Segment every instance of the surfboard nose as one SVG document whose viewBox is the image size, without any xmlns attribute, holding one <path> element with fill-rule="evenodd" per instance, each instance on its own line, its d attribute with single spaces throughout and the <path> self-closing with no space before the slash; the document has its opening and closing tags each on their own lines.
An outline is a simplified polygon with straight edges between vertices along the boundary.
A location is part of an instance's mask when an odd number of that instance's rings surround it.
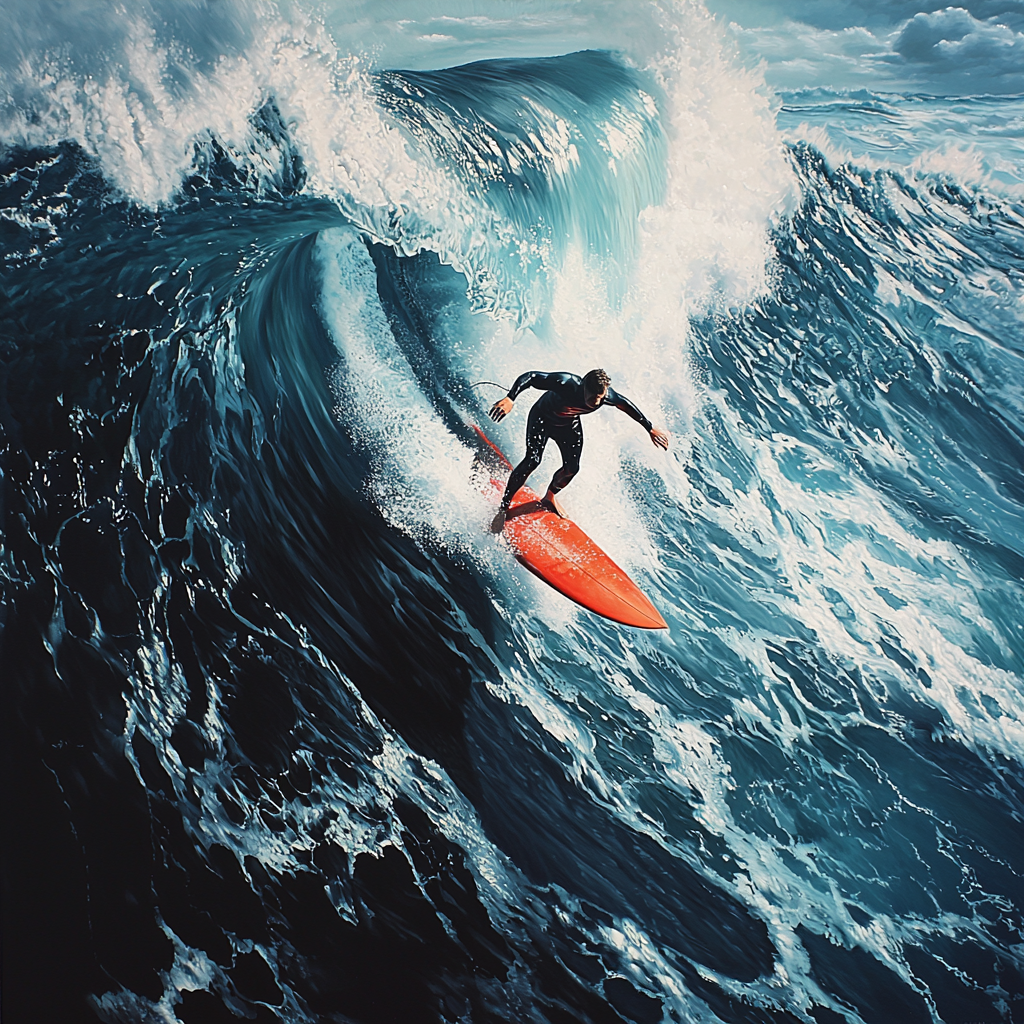
<svg viewBox="0 0 1024 1024">
<path fill-rule="evenodd" d="M 661 614 L 645 595 L 638 588 L 637 592 L 646 604 L 646 608 L 635 608 L 637 621 L 629 624 L 635 625 L 641 628 L 656 629 L 668 629 L 668 624 Z"/>
</svg>

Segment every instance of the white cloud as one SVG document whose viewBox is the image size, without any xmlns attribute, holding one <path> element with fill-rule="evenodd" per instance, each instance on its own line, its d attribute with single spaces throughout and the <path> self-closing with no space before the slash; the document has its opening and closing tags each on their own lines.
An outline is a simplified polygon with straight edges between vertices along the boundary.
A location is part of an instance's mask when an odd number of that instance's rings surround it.
<svg viewBox="0 0 1024 1024">
<path fill-rule="evenodd" d="M 787 5 L 787 16 L 772 17 L 771 3 L 755 11 L 744 1 L 712 0 L 714 8 L 728 19 L 744 52 L 767 63 L 765 74 L 771 84 L 784 89 L 823 86 L 838 88 L 866 87 L 880 91 L 916 91 L 938 93 L 1024 93 L 1024 33 L 1023 4 L 1017 2 L 1013 10 L 1005 10 L 1006 0 L 987 0 L 972 3 L 972 10 L 962 7 L 916 11 L 906 2 L 889 7 L 894 20 L 880 25 L 875 0 L 837 5 L 833 8 L 834 24 L 821 24 L 825 14 L 818 8 L 816 13 L 799 5 Z M 843 24 L 860 14 L 863 24 Z M 998 9 L 987 18 L 976 16 Z"/>
<path fill-rule="evenodd" d="M 766 77 L 775 88 L 790 89 L 826 85 L 841 87 L 876 87 L 880 76 L 890 75 L 887 64 L 892 54 L 890 42 L 886 35 L 879 36 L 866 27 L 856 26 L 834 30 L 817 28 L 806 23 L 789 20 L 779 24 L 756 28 L 745 28 L 734 23 L 730 26 L 737 37 L 743 51 L 766 61 Z"/>
<path fill-rule="evenodd" d="M 972 77 L 978 81 L 989 84 L 1002 82 L 1007 87 L 999 91 L 1020 91 L 1024 86 L 1024 33 L 1015 31 L 1005 24 L 992 20 L 979 20 L 963 7 L 950 7 L 930 13 L 918 13 L 903 26 L 894 42 L 894 51 L 908 63 L 927 66 L 933 71 L 950 75 L 957 79 Z"/>
</svg>

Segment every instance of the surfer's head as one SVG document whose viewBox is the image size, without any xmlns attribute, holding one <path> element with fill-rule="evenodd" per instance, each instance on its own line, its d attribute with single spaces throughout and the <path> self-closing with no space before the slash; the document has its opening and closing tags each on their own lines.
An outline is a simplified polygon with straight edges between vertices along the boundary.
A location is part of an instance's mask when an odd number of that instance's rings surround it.
<svg viewBox="0 0 1024 1024">
<path fill-rule="evenodd" d="M 604 369 L 592 369 L 583 377 L 584 397 L 587 407 L 596 408 L 601 405 L 605 398 L 610 384 L 610 378 Z"/>
</svg>

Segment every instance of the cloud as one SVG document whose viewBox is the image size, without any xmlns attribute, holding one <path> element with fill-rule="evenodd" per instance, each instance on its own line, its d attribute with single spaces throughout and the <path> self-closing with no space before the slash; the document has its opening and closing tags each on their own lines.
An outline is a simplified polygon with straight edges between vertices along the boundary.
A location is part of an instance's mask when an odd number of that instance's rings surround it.
<svg viewBox="0 0 1024 1024">
<path fill-rule="evenodd" d="M 962 0 L 956 6 L 945 9 L 963 11 L 978 23 L 994 22 L 1024 31 L 1024 4 L 1019 0 Z M 921 17 L 934 19 L 944 14 L 943 10 L 936 10 L 933 4 L 923 3 L 918 0 L 855 0 L 849 9 L 852 13 L 860 9 L 869 17 L 880 18 L 887 13 L 891 24 L 898 24 Z"/>
<path fill-rule="evenodd" d="M 823 83 L 838 84 L 842 87 L 871 87 L 879 78 L 878 62 L 890 60 L 892 55 L 887 36 L 878 37 L 865 27 L 850 27 L 837 30 L 823 30 L 798 21 L 787 20 L 778 24 L 756 28 L 745 28 L 733 22 L 730 27 L 744 52 L 766 61 L 766 77 L 771 84 L 781 89 L 798 89 Z"/>
<path fill-rule="evenodd" d="M 920 0 L 832 0 L 828 4 L 818 0 L 785 0 L 784 7 L 787 17 L 820 28 L 835 29 L 867 25 L 878 32 L 897 27 L 919 15 L 933 15 L 943 13 L 935 10 L 935 4 Z M 957 7 L 969 13 L 972 18 L 982 22 L 993 20 L 1019 30 L 1024 30 L 1024 4 L 1019 0 L 961 0 Z"/>
<path fill-rule="evenodd" d="M 883 91 L 908 90 L 941 94 L 1024 93 L 1024 2 L 1020 0 L 963 0 L 963 6 L 929 9 L 916 0 L 875 0 L 838 0 L 825 4 L 800 0 L 749 0 L 708 0 L 710 6 L 728 19 L 743 51 L 766 61 L 765 75 L 772 85 L 786 90 L 827 84 L 835 88 L 865 87 Z"/>
<path fill-rule="evenodd" d="M 977 20 L 966 8 L 950 7 L 943 10 L 917 14 L 904 25 L 892 46 L 895 52 L 911 63 L 928 64 L 952 72 L 965 72 L 974 68 L 983 68 L 987 75 L 1013 75 L 1019 77 L 1024 73 L 1024 35 L 997 21 Z"/>
</svg>

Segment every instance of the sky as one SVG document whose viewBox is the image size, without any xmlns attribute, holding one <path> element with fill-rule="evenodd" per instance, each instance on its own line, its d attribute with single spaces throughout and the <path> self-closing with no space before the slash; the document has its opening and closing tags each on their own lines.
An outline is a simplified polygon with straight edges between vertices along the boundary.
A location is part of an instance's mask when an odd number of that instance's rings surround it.
<svg viewBox="0 0 1024 1024">
<path fill-rule="evenodd" d="M 834 88 L 927 93 L 937 95 L 1024 94 L 1024 0 L 965 0 L 959 5 L 946 7 L 914 0 L 706 0 L 708 8 L 729 26 L 747 62 L 763 61 L 767 82 L 783 92 L 826 85 Z"/>
<path fill-rule="evenodd" d="M 172 97 L 187 91 L 195 70 L 211 73 L 221 59 L 245 53 L 261 35 L 260 21 L 282 16 L 296 26 L 321 24 L 344 51 L 360 52 L 375 67 L 436 68 L 492 57 L 543 56 L 592 47 L 618 49 L 640 62 L 665 47 L 665 25 L 677 20 L 674 8 L 699 7 L 701 0 L 654 0 L 642 7 L 638 0 L 128 0 L 122 17 L 109 17 L 110 0 L 0 0 L 0 125 L 10 120 L 10 110 L 47 106 L 55 78 L 87 76 L 102 81 L 111 74 L 133 81 L 146 51 L 160 46 L 168 55 L 161 85 Z M 820 88 L 937 96 L 1024 96 L 1024 0 L 960 0 L 957 6 L 940 6 L 942 0 L 703 0 L 735 43 L 745 64 L 762 67 L 767 84 L 780 93 Z M 999 132 L 1021 137 L 1019 124 L 1007 122 Z"/>
</svg>

